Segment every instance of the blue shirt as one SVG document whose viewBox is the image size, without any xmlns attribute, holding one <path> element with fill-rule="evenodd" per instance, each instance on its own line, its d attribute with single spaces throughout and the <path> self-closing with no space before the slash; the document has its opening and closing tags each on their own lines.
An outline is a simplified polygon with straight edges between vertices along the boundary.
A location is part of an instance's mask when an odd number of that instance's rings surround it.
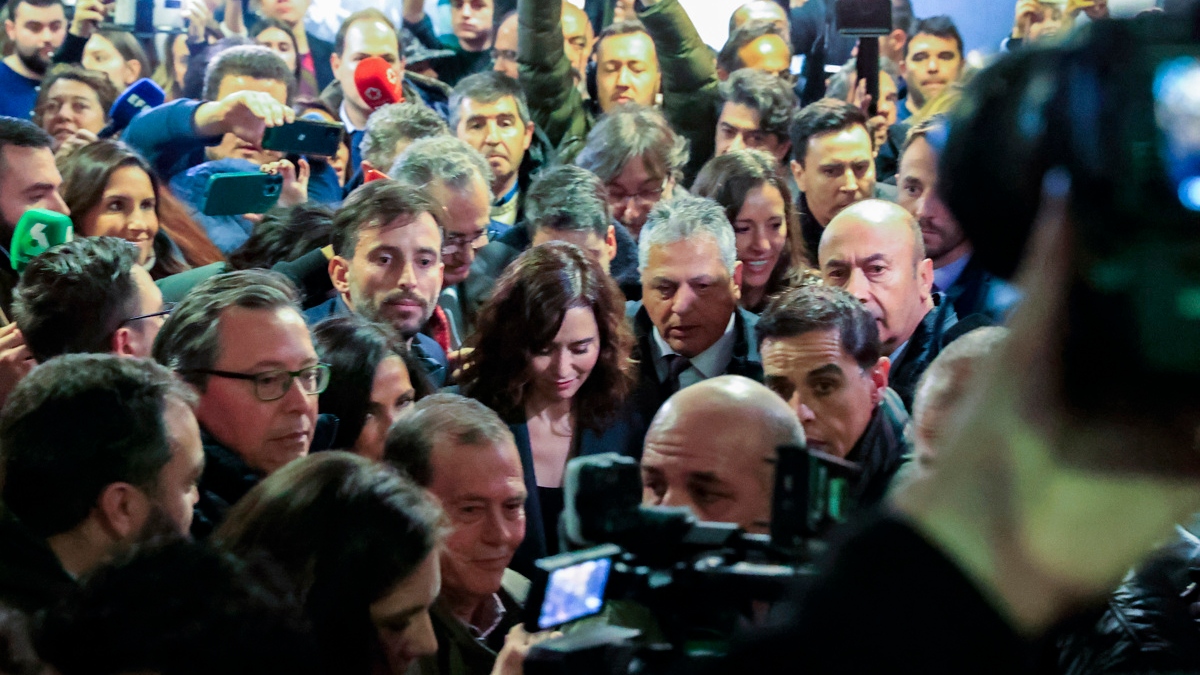
<svg viewBox="0 0 1200 675">
<path fill-rule="evenodd" d="M 4 92 L 0 99 L 0 115 L 8 116 L 30 121 L 36 101 L 40 80 L 31 79 L 17 73 L 6 63 L 0 60 L 0 92 Z"/>
</svg>

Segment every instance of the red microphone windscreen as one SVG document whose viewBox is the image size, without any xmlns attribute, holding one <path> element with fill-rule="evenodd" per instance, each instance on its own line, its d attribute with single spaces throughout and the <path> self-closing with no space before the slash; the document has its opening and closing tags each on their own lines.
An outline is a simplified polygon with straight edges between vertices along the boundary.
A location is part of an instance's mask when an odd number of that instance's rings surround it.
<svg viewBox="0 0 1200 675">
<path fill-rule="evenodd" d="M 404 98 L 398 75 L 390 64 L 381 57 L 375 56 L 361 60 L 355 70 L 355 85 L 358 92 L 368 106 L 373 110 L 388 104 L 402 102 Z"/>
</svg>

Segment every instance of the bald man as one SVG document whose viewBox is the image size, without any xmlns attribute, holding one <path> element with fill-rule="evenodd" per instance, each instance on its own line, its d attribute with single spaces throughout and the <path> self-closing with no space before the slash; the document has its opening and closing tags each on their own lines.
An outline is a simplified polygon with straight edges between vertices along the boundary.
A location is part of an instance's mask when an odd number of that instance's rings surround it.
<svg viewBox="0 0 1200 675">
<path fill-rule="evenodd" d="M 656 414 L 646 438 L 642 461 L 643 503 L 647 505 L 688 506 L 700 520 L 736 523 L 748 532 L 765 533 L 769 530 L 774 474 L 773 463 L 778 445 L 804 445 L 804 430 L 788 405 L 763 385 L 742 376 L 727 375 L 708 379 L 681 390 L 672 396 Z"/>
<path fill-rule="evenodd" d="M 875 318 L 884 355 L 891 359 L 890 385 L 901 397 L 910 412 L 914 390 L 919 377 L 945 344 L 948 330 L 959 321 L 952 304 L 946 301 L 943 294 L 933 290 L 933 262 L 926 257 L 920 226 L 908 211 L 895 203 L 870 198 L 850 205 L 836 215 L 822 233 L 818 250 L 819 265 L 825 284 L 844 288 L 857 298 Z"/>
<path fill-rule="evenodd" d="M 730 18 L 729 33 L 733 32 L 750 21 L 759 20 L 773 22 L 784 35 L 790 35 L 790 23 L 788 14 L 781 5 L 773 0 L 751 0 L 734 11 Z"/>
<path fill-rule="evenodd" d="M 493 46 L 493 70 L 500 72 L 514 79 L 519 78 L 519 70 L 517 58 L 518 36 L 518 17 L 515 11 L 507 15 L 497 28 Z"/>
</svg>

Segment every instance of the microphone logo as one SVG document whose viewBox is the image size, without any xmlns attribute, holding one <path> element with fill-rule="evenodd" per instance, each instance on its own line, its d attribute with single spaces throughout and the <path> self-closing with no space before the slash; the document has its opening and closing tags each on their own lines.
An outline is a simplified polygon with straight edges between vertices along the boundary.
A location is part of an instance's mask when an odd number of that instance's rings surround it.
<svg viewBox="0 0 1200 675">
<path fill-rule="evenodd" d="M 363 96 L 366 102 L 370 104 L 376 103 L 382 100 L 383 93 L 378 87 L 369 87 L 363 91 Z"/>
</svg>

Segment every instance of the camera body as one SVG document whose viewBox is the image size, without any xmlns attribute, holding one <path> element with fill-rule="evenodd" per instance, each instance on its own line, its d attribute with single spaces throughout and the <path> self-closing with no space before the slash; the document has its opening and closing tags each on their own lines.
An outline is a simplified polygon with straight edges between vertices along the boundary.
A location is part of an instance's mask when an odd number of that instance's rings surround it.
<svg viewBox="0 0 1200 675">
<path fill-rule="evenodd" d="M 967 87 L 962 105 L 950 117 L 948 140 L 940 161 L 940 191 L 988 271 L 1011 279 L 1022 257 L 1039 209 L 1044 176 L 1059 169 L 1070 177 L 1069 217 L 1073 249 L 1067 305 L 1063 393 L 1071 412 L 1083 418 L 1148 419 L 1171 429 L 1195 429 L 1200 402 L 1200 233 L 1200 201 L 1188 202 L 1200 189 L 1200 12 L 1194 18 L 1156 14 L 1135 19 L 1093 22 L 1075 33 L 1065 44 L 1052 48 L 1031 47 L 1010 54 L 980 73 Z M 1150 471 L 1179 465 L 1178 458 L 1113 457 L 1128 467 L 1131 461 Z"/>
<path fill-rule="evenodd" d="M 536 645 L 526 662 L 527 673 L 664 672 L 682 662 L 696 664 L 723 656 L 732 634 L 753 611 L 785 598 L 812 573 L 811 561 L 822 548 L 820 537 L 846 518 L 850 509 L 848 484 L 860 474 L 856 464 L 794 446 L 781 446 L 777 452 L 770 535 L 748 534 L 735 524 L 698 521 L 688 508 L 641 506 L 641 469 L 634 459 L 611 453 L 575 458 L 568 463 L 564 481 L 565 508 L 560 523 L 563 542 L 592 549 L 539 560 L 537 566 L 550 571 L 580 561 L 608 560 L 606 600 L 631 601 L 649 612 L 664 639 L 655 643 L 615 626 L 596 626 Z M 551 583 L 527 610 L 527 627 L 543 629 L 558 623 L 539 621 L 545 609 L 539 599 L 551 595 Z"/>
</svg>

